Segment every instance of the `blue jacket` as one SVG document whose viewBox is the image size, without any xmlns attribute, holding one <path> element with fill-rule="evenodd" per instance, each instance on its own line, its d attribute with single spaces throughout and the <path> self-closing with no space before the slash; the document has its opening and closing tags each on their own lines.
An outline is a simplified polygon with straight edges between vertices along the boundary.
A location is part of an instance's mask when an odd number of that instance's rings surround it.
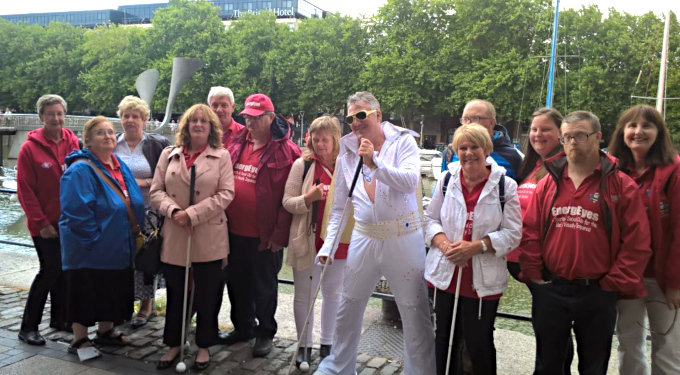
<svg viewBox="0 0 680 375">
<path fill-rule="evenodd" d="M 90 164 L 82 162 L 73 164 L 77 160 L 83 158 L 90 160 L 102 170 L 107 177 L 117 184 L 95 155 L 89 149 L 72 151 L 65 160 L 69 166 L 60 181 L 60 195 L 61 213 L 59 225 L 63 270 L 86 269 L 124 269 L 132 267 L 135 250 L 135 243 L 125 204 L 116 192 L 112 190 L 106 182 L 102 180 Z M 143 225 L 145 212 L 142 194 L 129 168 L 116 156 L 111 155 L 117 158 L 128 190 L 131 205 L 138 224 Z"/>
<path fill-rule="evenodd" d="M 492 159 L 500 166 L 506 169 L 506 175 L 516 181 L 517 177 L 522 161 L 522 157 L 513 146 L 510 142 L 506 127 L 497 124 L 494 128 L 495 133 L 492 140 L 493 146 L 493 151 L 491 155 Z M 442 172 L 446 172 L 448 170 L 447 165 L 448 163 L 458 161 L 458 157 L 455 153 L 451 156 L 447 152 L 442 161 Z"/>
</svg>

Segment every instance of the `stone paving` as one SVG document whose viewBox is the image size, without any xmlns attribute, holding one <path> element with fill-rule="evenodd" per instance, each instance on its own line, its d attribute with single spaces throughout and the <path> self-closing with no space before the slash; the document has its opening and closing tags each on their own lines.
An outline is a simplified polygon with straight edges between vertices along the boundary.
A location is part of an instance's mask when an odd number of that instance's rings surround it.
<svg viewBox="0 0 680 375">
<path fill-rule="evenodd" d="M 153 317 L 146 326 L 133 331 L 127 323 L 117 327 L 133 339 L 131 345 L 120 347 L 102 347 L 103 357 L 79 363 L 78 356 L 67 354 L 67 347 L 72 338 L 71 334 L 54 330 L 49 327 L 49 300 L 45 310 L 43 320 L 39 328 L 41 333 L 48 339 L 46 346 L 30 346 L 20 341 L 17 337 L 28 291 L 0 286 L 0 374 L 71 374 L 94 375 L 117 374 L 134 375 L 139 374 L 174 373 L 173 369 L 159 371 L 155 369 L 156 362 L 168 349 L 162 342 L 164 317 Z M 210 348 L 211 356 L 211 365 L 204 374 L 248 374 L 263 375 L 270 374 L 283 375 L 288 374 L 288 367 L 296 343 L 292 340 L 275 338 L 273 351 L 266 358 L 252 358 L 252 341 L 240 343 L 231 346 L 217 345 Z M 400 360 L 360 354 L 357 359 L 357 374 L 362 375 L 384 375 L 403 374 L 403 365 Z M 191 368 L 196 347 L 194 343 L 186 356 L 189 373 L 197 373 Z M 319 363 L 318 350 L 313 350 L 310 374 L 315 370 Z M 291 374 L 302 374 L 295 367 Z M 193 327 L 189 334 L 189 339 L 193 339 Z M 94 333 L 95 327 L 91 327 L 90 333 Z"/>
</svg>

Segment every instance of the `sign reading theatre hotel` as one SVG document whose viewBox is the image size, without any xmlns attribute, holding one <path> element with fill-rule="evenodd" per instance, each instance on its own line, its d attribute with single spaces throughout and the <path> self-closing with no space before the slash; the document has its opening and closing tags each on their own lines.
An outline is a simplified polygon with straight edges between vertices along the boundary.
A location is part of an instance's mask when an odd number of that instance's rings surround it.
<svg viewBox="0 0 680 375">
<path fill-rule="evenodd" d="M 295 16 L 295 8 L 291 7 L 292 8 L 278 8 L 259 10 L 251 10 L 243 11 L 236 9 L 233 10 L 233 17 L 236 18 L 240 17 L 243 14 L 249 13 L 254 14 L 258 14 L 262 11 L 270 11 L 274 13 L 277 17 L 286 18 Z"/>
</svg>

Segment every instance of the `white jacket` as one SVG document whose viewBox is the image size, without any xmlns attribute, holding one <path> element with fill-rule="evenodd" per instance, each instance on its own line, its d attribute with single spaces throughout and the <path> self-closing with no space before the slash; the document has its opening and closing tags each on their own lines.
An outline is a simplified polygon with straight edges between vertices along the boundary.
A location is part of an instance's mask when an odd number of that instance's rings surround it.
<svg viewBox="0 0 680 375">
<path fill-rule="evenodd" d="M 489 236 L 496 253 L 480 254 L 472 257 L 473 286 L 480 298 L 501 293 L 507 289 L 507 272 L 505 255 L 519 245 L 522 232 L 521 210 L 515 181 L 505 175 L 505 206 L 501 213 L 498 187 L 501 176 L 505 174 L 505 169 L 497 165 L 493 159 L 488 157 L 485 162 L 491 166 L 491 172 L 475 207 L 472 235 L 472 241 L 480 240 L 485 236 Z M 437 234 L 442 232 L 453 242 L 462 240 L 467 217 L 467 211 L 462 189 L 460 174 L 461 167 L 459 162 L 449 163 L 450 178 L 445 197 L 442 196 L 443 177 L 437 182 L 430 205 L 425 213 L 425 239 L 427 244 L 431 244 L 432 238 Z M 427 255 L 425 269 L 425 279 L 440 289 L 447 289 L 451 283 L 455 265 L 446 259 L 438 248 L 432 247 Z"/>
<path fill-rule="evenodd" d="M 396 126 L 388 122 L 382 122 L 381 127 L 386 139 L 379 154 L 374 152 L 373 161 L 377 168 L 373 171 L 364 165 L 362 171 L 363 176 L 359 176 L 352 199 L 355 221 L 367 223 L 374 223 L 393 220 L 404 215 L 418 211 L 417 190 L 420 174 L 420 162 L 418 148 L 414 138 L 417 134 L 410 130 Z M 340 151 L 336 162 L 334 198 L 324 243 L 315 260 L 322 256 L 329 256 L 336 235 L 344 230 L 347 220 L 340 222 L 347 198 L 359 159 L 357 152 L 360 141 L 353 132 L 340 139 Z M 363 177 L 377 178 L 374 203 L 370 201 L 363 185 Z"/>
</svg>

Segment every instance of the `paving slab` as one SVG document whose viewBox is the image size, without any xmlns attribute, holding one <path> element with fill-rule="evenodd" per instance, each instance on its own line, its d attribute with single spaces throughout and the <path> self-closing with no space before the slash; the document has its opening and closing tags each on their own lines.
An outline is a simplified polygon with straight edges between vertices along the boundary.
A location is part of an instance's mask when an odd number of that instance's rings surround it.
<svg viewBox="0 0 680 375">
<path fill-rule="evenodd" d="M 83 365 L 69 362 L 41 355 L 35 355 L 29 358 L 4 367 L 0 369 L 0 375 L 32 375 L 39 374 L 62 375 L 72 375 L 79 374 L 89 369 L 88 367 Z"/>
</svg>

